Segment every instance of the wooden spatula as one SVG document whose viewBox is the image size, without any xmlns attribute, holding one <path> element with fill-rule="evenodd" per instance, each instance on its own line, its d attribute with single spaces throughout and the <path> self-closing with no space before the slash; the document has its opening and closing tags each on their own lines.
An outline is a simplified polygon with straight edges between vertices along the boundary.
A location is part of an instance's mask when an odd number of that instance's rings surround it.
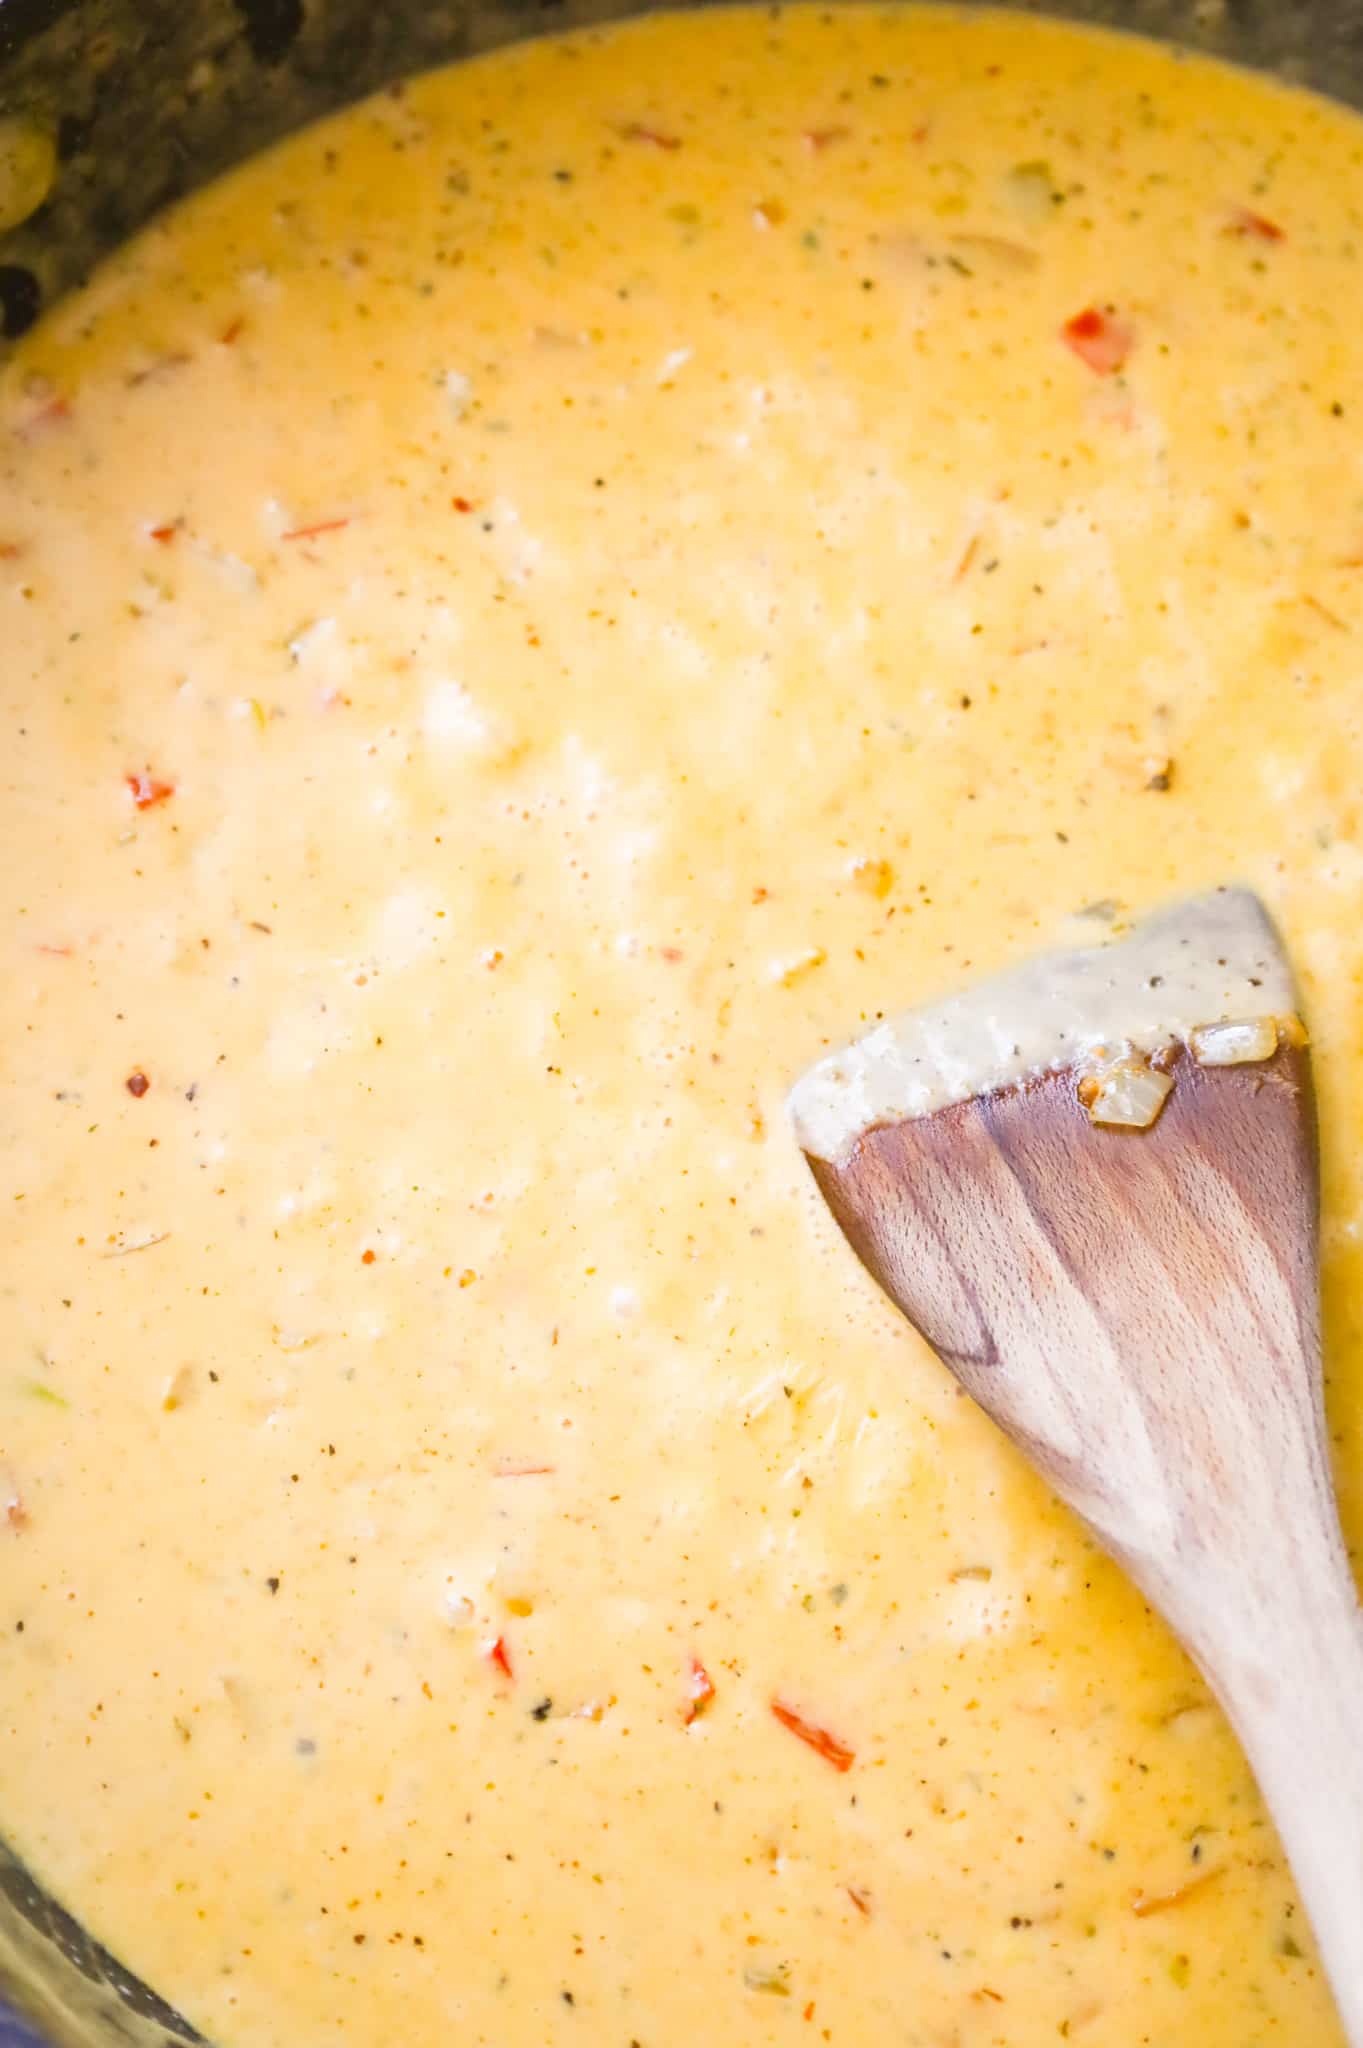
<svg viewBox="0 0 1363 2048">
<path fill-rule="evenodd" d="M 1175 1629 L 1215 1690 L 1245 1749 L 1295 1871 L 1353 2048 L 1363 2048 L 1363 1624 L 1339 1526 L 1324 1437 L 1318 1306 L 1316 1138 L 1310 1068 L 1291 975 L 1263 908 L 1245 891 L 1220 891 L 1152 919 L 1123 942 L 1045 958 L 933 1009 L 907 1013 L 818 1064 L 791 1093 L 793 1123 L 824 1196 L 863 1263 L 968 1390 L 1098 1536 Z"/>
</svg>

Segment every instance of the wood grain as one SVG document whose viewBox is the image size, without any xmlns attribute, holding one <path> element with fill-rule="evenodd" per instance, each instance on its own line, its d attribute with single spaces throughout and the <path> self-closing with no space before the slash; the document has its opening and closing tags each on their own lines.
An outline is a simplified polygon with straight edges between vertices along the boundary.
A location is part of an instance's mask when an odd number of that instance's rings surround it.
<svg viewBox="0 0 1363 2048">
<path fill-rule="evenodd" d="M 1097 1128 L 1077 1100 L 1075 1073 L 1066 1070 L 865 1133 L 844 1164 L 808 1161 L 829 1205 L 864 1264 L 971 1393 L 1097 1534 L 1176 1629 L 1221 1698 L 1255 1768 L 1307 1902 L 1353 2048 L 1363 2048 L 1363 1627 L 1338 1521 L 1325 1442 L 1319 1338 L 1315 1116 L 1308 1054 L 1285 1047 L 1264 1064 L 1204 1068 L 1184 1052 L 1174 1062 L 1175 1087 L 1158 1122 L 1146 1132 Z"/>
</svg>

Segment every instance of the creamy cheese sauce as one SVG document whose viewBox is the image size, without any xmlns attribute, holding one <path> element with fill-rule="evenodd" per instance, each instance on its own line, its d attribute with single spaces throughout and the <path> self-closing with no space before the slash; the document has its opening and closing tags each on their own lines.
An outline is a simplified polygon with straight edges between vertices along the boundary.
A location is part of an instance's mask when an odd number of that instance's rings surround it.
<svg viewBox="0 0 1363 2048">
<path fill-rule="evenodd" d="M 1021 18 L 849 9 L 677 17 L 520 49 L 413 84 L 291 142 L 159 224 L 31 336 L 0 379 L 0 699 L 4 720 L 0 1117 L 9 1226 L 0 1353 L 0 1817 L 14 1844 L 89 1927 L 227 2048 L 742 2044 L 1322 2048 L 1340 2039 L 1291 1881 L 1241 1756 L 1168 1635 L 874 1291 L 821 1209 L 783 1112 L 794 1076 L 846 1037 L 1056 940 L 1237 877 L 1264 894 L 1299 969 L 1322 1093 L 1331 1418 L 1349 1532 L 1362 1529 L 1359 851 L 1363 343 L 1357 318 L 1363 129 L 1342 110 L 1155 49 Z"/>
</svg>

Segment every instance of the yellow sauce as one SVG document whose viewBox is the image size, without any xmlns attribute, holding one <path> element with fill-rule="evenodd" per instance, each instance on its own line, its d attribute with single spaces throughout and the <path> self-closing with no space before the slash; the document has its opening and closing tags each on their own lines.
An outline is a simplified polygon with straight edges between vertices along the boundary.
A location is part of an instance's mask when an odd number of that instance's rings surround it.
<svg viewBox="0 0 1363 2048">
<path fill-rule="evenodd" d="M 289 143 L 159 224 L 29 339 L 0 382 L 0 683 L 7 783 L 0 832 L 0 1106 L 8 1228 L 0 1372 L 0 1816 L 9 1839 L 93 1931 L 226 2048 L 762 2046 L 1327 2048 L 1339 2038 L 1302 1912 L 1242 1758 L 1168 1635 L 879 1298 L 820 1209 L 781 1109 L 795 1075 L 878 1016 L 1166 897 L 1239 877 L 1265 893 L 1300 971 L 1322 1086 L 1332 1421 L 1349 1530 L 1362 1528 L 1358 975 L 1363 346 L 1357 315 L 1363 130 L 1342 110 L 1152 48 L 1022 19 L 850 9 L 678 17 L 519 50 L 415 83 Z"/>
</svg>

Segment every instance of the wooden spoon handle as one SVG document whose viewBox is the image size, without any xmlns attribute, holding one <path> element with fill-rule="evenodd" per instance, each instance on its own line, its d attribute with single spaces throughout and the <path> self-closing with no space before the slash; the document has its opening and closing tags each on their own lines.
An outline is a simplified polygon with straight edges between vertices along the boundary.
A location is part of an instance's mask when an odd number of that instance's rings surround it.
<svg viewBox="0 0 1363 2048">
<path fill-rule="evenodd" d="M 1212 1606 L 1205 1599 L 1187 1637 L 1244 1748 L 1292 1868 L 1335 1998 L 1350 2048 L 1363 2048 L 1363 1619 L 1337 1525 L 1264 1531 L 1261 1569 L 1246 1576 L 1241 1558 L 1239 1588 L 1226 1584 Z"/>
<path fill-rule="evenodd" d="M 1135 1561 L 1134 1576 L 1181 1634 L 1236 1731 L 1288 1856 L 1351 2048 L 1363 2048 L 1363 1615 L 1325 1471 L 1323 1432 L 1306 1434 L 1294 1447 L 1284 1431 L 1287 1471 L 1295 1481 L 1280 1495 L 1257 1490 L 1263 1508 L 1256 1523 L 1245 1502 L 1222 1519 L 1218 1549 L 1201 1551 L 1192 1568 L 1174 1579 L 1147 1561 Z M 1292 1511 L 1275 1511 L 1285 1496 Z"/>
</svg>

